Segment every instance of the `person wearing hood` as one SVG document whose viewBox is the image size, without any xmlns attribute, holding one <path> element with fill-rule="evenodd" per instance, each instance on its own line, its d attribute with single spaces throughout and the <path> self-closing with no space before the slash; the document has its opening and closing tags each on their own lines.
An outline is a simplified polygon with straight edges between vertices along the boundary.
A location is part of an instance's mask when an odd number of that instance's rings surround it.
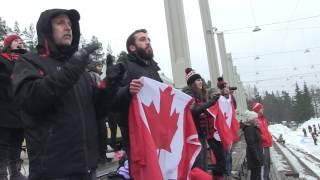
<svg viewBox="0 0 320 180">
<path fill-rule="evenodd" d="M 251 173 L 250 179 L 253 180 L 258 180 L 262 178 L 261 171 L 262 167 L 264 163 L 263 149 L 262 142 L 260 134 L 258 119 L 258 114 L 252 111 L 246 111 L 244 115 L 244 119 L 242 121 L 243 124 L 242 129 L 244 133 L 245 140 L 247 145 L 246 149 L 246 153 L 248 169 L 250 169 Z"/>
<path fill-rule="evenodd" d="M 262 172 L 262 176 L 263 176 L 265 180 L 269 180 L 270 178 L 270 166 L 271 162 L 270 155 L 270 148 L 272 145 L 272 137 L 270 132 L 268 128 L 268 124 L 267 120 L 264 115 L 264 108 L 262 104 L 260 103 L 254 103 L 252 109 L 252 110 L 258 114 L 258 120 L 261 137 L 262 144 L 263 148 L 264 162 L 264 166 Z"/>
<path fill-rule="evenodd" d="M 52 180 L 63 180 L 78 179 L 87 180 L 96 179 L 95 172 L 99 157 L 99 147 L 99 141 L 101 133 L 98 131 L 100 122 L 97 122 L 105 117 L 117 87 L 115 83 L 121 74 L 115 73 L 111 73 L 108 78 L 101 82 L 99 88 L 93 81 L 86 69 L 87 66 L 90 62 L 89 55 L 99 48 L 99 44 L 89 44 L 88 46 L 78 50 L 80 35 L 80 29 L 79 25 L 80 15 L 77 10 L 54 9 L 50 9 L 41 13 L 36 27 L 38 38 L 37 52 L 24 54 L 17 63 L 13 72 L 13 77 L 14 91 L 18 102 L 22 109 L 22 117 L 25 127 L 25 134 L 27 145 L 29 160 L 29 180 L 49 179 Z"/>
<path fill-rule="evenodd" d="M 0 55 L 0 112 L 1 116 L 0 121 L 0 180 L 7 180 L 7 169 L 8 167 L 10 180 L 26 180 L 27 178 L 21 174 L 20 170 L 21 168 L 22 161 L 20 158 L 22 143 L 24 139 L 24 135 L 23 124 L 21 120 L 20 114 L 20 110 L 14 99 L 12 83 L 11 76 L 13 69 L 20 55 L 26 52 L 23 41 L 19 35 L 12 34 L 5 37 L 3 45 L 3 49 Z"/>
</svg>

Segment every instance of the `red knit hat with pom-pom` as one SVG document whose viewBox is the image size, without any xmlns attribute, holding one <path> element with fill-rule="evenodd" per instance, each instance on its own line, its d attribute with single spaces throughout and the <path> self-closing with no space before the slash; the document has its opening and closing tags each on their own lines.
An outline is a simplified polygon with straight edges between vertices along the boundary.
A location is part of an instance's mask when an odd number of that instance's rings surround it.
<svg viewBox="0 0 320 180">
<path fill-rule="evenodd" d="M 194 81 L 198 79 L 202 79 L 203 78 L 199 75 L 201 74 L 196 73 L 192 68 L 186 68 L 185 70 L 186 76 L 186 78 L 185 76 L 188 85 L 191 85 Z"/>
</svg>

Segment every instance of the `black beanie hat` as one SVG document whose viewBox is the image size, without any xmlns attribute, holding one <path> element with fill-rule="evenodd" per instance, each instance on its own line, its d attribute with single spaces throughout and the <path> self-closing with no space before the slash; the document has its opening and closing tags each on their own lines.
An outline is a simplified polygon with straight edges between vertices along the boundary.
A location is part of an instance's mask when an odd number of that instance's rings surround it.
<svg viewBox="0 0 320 180">
<path fill-rule="evenodd" d="M 202 79 L 203 78 L 199 75 L 201 74 L 196 73 L 192 68 L 186 68 L 185 70 L 186 76 L 186 80 L 188 85 L 191 85 L 194 81 L 198 79 Z"/>
</svg>

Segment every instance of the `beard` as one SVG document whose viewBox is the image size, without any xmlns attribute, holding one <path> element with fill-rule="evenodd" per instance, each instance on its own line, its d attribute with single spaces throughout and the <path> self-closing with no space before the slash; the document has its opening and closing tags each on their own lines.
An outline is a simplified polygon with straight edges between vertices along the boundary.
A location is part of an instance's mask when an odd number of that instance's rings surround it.
<svg viewBox="0 0 320 180">
<path fill-rule="evenodd" d="M 140 57 L 145 60 L 152 60 L 154 56 L 153 51 L 151 47 L 145 48 L 147 49 L 139 48 L 137 46 L 136 53 L 139 57 Z"/>
</svg>

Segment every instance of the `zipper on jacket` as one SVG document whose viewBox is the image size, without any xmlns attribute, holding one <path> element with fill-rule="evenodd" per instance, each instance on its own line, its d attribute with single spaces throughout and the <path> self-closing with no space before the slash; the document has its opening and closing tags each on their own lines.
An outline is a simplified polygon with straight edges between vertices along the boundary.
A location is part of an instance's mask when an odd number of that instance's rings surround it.
<svg viewBox="0 0 320 180">
<path fill-rule="evenodd" d="M 78 87 L 75 84 L 74 89 L 75 95 L 77 104 L 78 104 L 80 111 L 80 118 L 82 126 L 82 130 L 83 130 L 82 132 L 84 143 L 83 142 L 84 153 L 86 165 L 86 169 L 87 173 L 90 173 L 90 170 L 88 166 L 89 162 L 88 164 L 88 160 L 87 143 L 87 133 L 85 125 L 86 125 L 85 122 L 84 117 L 83 110 L 77 90 Z"/>
</svg>

